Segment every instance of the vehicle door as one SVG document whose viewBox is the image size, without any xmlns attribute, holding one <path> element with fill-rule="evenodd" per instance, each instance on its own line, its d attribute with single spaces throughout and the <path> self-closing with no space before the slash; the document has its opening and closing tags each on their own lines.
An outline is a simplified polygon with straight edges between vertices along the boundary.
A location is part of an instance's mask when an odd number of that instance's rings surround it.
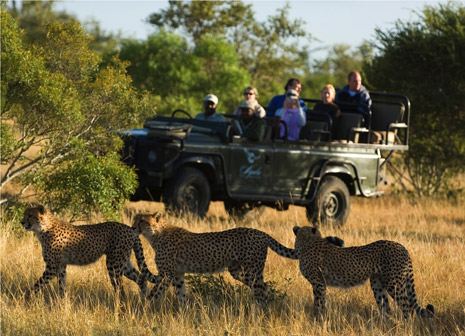
<svg viewBox="0 0 465 336">
<path fill-rule="evenodd" d="M 252 142 L 242 138 L 235 139 L 229 145 L 230 150 L 229 157 L 229 161 L 227 174 L 227 184 L 231 195 L 268 195 L 273 193 L 271 184 L 273 153 L 273 148 L 271 143 L 262 143 Z"/>
<path fill-rule="evenodd" d="M 298 199 L 302 198 L 307 182 L 310 177 L 310 170 L 316 162 L 319 156 L 314 154 L 314 150 L 310 151 L 311 147 L 307 145 L 302 145 L 297 142 L 276 141 L 275 143 L 273 157 L 273 170 L 272 177 L 274 192 L 275 195 L 287 198 L 293 198 Z"/>
</svg>

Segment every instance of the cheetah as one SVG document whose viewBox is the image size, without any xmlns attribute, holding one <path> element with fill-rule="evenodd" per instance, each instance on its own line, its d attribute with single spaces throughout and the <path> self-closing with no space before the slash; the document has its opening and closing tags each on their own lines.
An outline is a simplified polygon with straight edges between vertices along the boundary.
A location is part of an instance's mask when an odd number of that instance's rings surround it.
<svg viewBox="0 0 465 336">
<path fill-rule="evenodd" d="M 369 278 L 374 296 L 382 315 L 389 313 L 388 293 L 400 307 L 406 320 L 414 312 L 421 317 L 431 317 L 435 314 L 433 305 L 429 304 L 425 308 L 421 308 L 417 302 L 414 285 L 412 261 L 405 247 L 396 242 L 385 240 L 376 241 L 367 245 L 343 248 L 335 246 L 322 238 L 319 230 L 313 227 L 301 227 L 295 226 L 293 230 L 296 236 L 295 249 L 299 259 L 301 273 L 311 284 L 313 288 L 315 313 L 322 314 L 325 310 L 325 294 L 327 285 L 346 288 L 362 284 Z"/>
<path fill-rule="evenodd" d="M 179 303 L 184 304 L 185 298 L 184 273 L 213 273 L 227 269 L 233 278 L 243 283 L 251 288 L 255 297 L 259 303 L 265 302 L 267 288 L 263 275 L 268 247 L 281 256 L 292 259 L 298 259 L 295 251 L 284 246 L 264 232 L 250 228 L 236 228 L 220 232 L 194 233 L 182 228 L 167 225 L 161 213 L 151 214 L 137 214 L 133 221 L 133 227 L 148 240 L 156 253 L 155 260 L 159 274 L 156 278 L 148 277 L 155 285 L 148 297 L 158 300 L 170 283 L 175 287 Z M 343 241 L 334 239 L 334 244 L 343 244 Z"/>
<path fill-rule="evenodd" d="M 75 226 L 54 216 L 50 210 L 41 205 L 35 205 L 26 209 L 21 223 L 26 230 L 34 233 L 41 244 L 43 258 L 46 265 L 44 273 L 33 286 L 32 292 L 37 292 L 56 275 L 58 279 L 60 296 L 64 294 L 66 278 L 66 265 L 87 265 L 98 260 L 102 255 L 106 255 L 106 263 L 112 286 L 118 293 L 121 288 L 121 276 L 123 275 L 137 283 L 143 294 L 145 294 L 146 276 L 150 274 L 145 262 L 142 246 L 137 232 L 129 226 L 115 222 L 108 222 L 91 225 L 83 225 Z M 130 257 L 132 249 L 135 253 L 138 265 L 142 273 L 138 272 L 131 264 Z"/>
</svg>

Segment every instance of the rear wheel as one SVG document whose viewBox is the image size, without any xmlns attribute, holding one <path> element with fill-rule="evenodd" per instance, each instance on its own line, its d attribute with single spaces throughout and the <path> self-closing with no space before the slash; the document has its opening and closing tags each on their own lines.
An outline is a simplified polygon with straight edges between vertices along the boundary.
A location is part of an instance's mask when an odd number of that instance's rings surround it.
<svg viewBox="0 0 465 336">
<path fill-rule="evenodd" d="M 312 223 L 338 226 L 342 226 L 346 221 L 348 217 L 350 208 L 350 193 L 345 183 L 337 177 L 333 176 L 326 176 L 321 183 L 314 201 L 307 207 L 307 218 Z"/>
<path fill-rule="evenodd" d="M 202 171 L 192 167 L 184 167 L 179 172 L 167 188 L 164 197 L 164 201 L 166 209 L 169 211 L 179 214 L 184 212 L 194 214 L 200 217 L 204 217 L 208 210 L 211 198 L 210 186 L 208 180 Z"/>
</svg>

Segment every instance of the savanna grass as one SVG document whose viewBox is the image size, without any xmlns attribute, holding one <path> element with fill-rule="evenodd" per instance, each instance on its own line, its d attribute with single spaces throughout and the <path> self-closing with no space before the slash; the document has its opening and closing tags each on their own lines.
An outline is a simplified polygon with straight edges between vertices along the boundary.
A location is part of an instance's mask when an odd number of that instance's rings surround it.
<svg viewBox="0 0 465 336">
<path fill-rule="evenodd" d="M 421 305 L 433 303 L 438 315 L 430 321 L 421 321 L 417 317 L 405 322 L 393 303 L 394 312 L 388 319 L 381 318 L 368 284 L 347 290 L 329 288 L 327 295 L 328 312 L 323 320 L 317 321 L 312 316 L 313 299 L 309 283 L 301 276 L 295 261 L 283 258 L 269 251 L 264 277 L 270 286 L 270 302 L 264 309 L 255 303 L 249 289 L 231 278 L 226 272 L 216 275 L 192 275 L 187 278 L 187 306 L 180 307 L 171 288 L 160 303 L 143 302 L 140 298 L 137 286 L 129 281 L 123 282 L 128 296 L 120 302 L 114 297 L 102 259 L 89 267 L 69 266 L 65 298 L 56 298 L 57 283 L 53 281 L 50 289 L 26 301 L 23 296 L 25 289 L 31 286 L 43 272 L 43 263 L 39 244 L 30 233 L 18 234 L 18 223 L 2 223 L 0 232 L 1 294 L 1 335 L 10 335 L 256 335 L 458 335 L 465 334 L 465 222 L 465 208 L 464 204 L 433 200 L 412 201 L 404 197 L 389 196 L 377 199 L 353 199 L 352 210 L 348 223 L 340 229 L 321 227 L 323 235 L 337 235 L 344 239 L 347 246 L 364 244 L 381 239 L 395 240 L 405 245 L 412 256 L 417 294 Z M 229 220 L 220 203 L 213 203 L 207 218 L 203 221 L 192 218 L 171 218 L 173 224 L 198 232 L 222 230 L 238 226 L 253 227 L 267 232 L 287 246 L 293 246 L 294 237 L 292 231 L 293 225 L 305 223 L 305 209 L 294 207 L 284 213 L 269 209 L 258 215 L 252 213 L 242 221 Z M 134 213 L 162 210 L 161 204 L 129 203 L 122 219 L 128 224 Z M 149 245 L 144 241 L 144 250 L 149 267 L 155 272 L 154 254 Z"/>
</svg>

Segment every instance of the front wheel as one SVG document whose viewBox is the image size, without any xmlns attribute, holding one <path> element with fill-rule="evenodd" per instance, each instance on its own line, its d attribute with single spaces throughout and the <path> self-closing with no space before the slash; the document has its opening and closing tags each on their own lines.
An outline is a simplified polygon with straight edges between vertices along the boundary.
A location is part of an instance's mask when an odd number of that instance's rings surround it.
<svg viewBox="0 0 465 336">
<path fill-rule="evenodd" d="M 164 201 L 166 209 L 169 211 L 179 214 L 183 212 L 194 214 L 202 218 L 205 216 L 208 210 L 211 198 L 210 186 L 208 180 L 202 171 L 192 167 L 184 167 L 180 171 L 168 186 L 164 195 Z"/>
<path fill-rule="evenodd" d="M 346 221 L 348 217 L 350 208 L 350 193 L 345 183 L 337 177 L 333 176 L 326 176 L 323 180 L 319 187 L 317 194 L 314 200 L 307 208 L 307 218 L 312 223 L 319 223 L 327 225 L 342 226 Z"/>
</svg>

